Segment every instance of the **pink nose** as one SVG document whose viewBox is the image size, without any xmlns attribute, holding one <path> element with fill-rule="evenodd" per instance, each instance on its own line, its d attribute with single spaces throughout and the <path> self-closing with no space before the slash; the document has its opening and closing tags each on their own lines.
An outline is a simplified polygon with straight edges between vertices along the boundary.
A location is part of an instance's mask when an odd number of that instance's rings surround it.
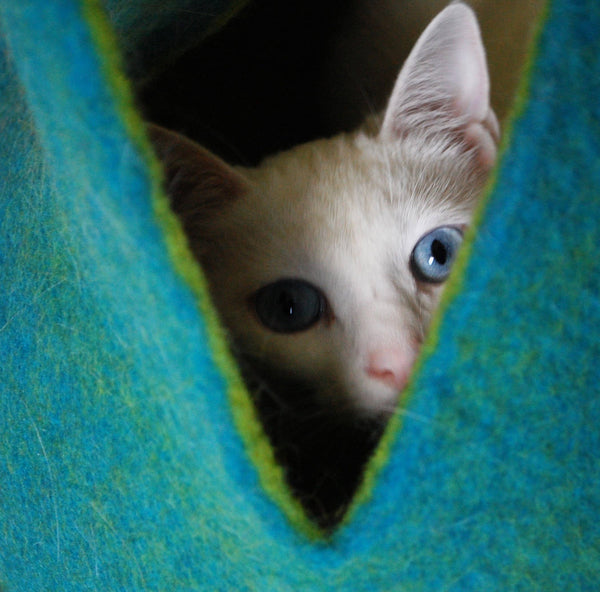
<svg viewBox="0 0 600 592">
<path fill-rule="evenodd" d="M 368 359 L 368 365 L 366 371 L 370 377 L 398 390 L 403 389 L 407 384 L 415 358 L 415 354 L 411 351 L 407 351 L 403 349 L 391 347 L 376 350 L 371 352 Z"/>
</svg>

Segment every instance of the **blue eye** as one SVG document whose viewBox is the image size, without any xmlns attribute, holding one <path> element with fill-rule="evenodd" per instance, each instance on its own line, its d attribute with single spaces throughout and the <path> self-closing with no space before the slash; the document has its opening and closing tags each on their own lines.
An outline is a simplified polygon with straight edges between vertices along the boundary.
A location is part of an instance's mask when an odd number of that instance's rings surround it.
<svg viewBox="0 0 600 592">
<path fill-rule="evenodd" d="M 411 271 L 417 280 L 429 283 L 440 283 L 446 280 L 450 273 L 451 268 L 463 239 L 462 231 L 454 227 L 447 226 L 434 229 L 419 240 L 413 250 L 410 258 Z"/>
<path fill-rule="evenodd" d="M 264 326 L 273 331 L 283 333 L 292 333 L 307 329 L 319 321 L 322 317 L 326 308 L 326 300 L 318 289 L 306 281 L 295 279 L 281 279 L 262 288 L 255 294 L 254 299 L 255 309 L 259 319 Z"/>
</svg>

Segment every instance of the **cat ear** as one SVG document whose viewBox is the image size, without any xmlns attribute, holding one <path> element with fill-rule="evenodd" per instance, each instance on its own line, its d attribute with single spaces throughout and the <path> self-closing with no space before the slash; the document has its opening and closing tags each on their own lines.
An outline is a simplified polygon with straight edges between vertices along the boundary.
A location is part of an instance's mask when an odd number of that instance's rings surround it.
<svg viewBox="0 0 600 592">
<path fill-rule="evenodd" d="M 499 135 L 498 122 L 490 106 L 489 91 L 489 80 L 485 52 L 476 18 L 472 10 L 463 3 L 453 3 L 436 16 L 421 35 L 401 70 L 396 82 L 385 114 L 380 136 L 385 139 L 400 139 L 414 134 L 426 141 L 431 140 L 443 149 L 457 145 L 465 151 L 472 150 L 477 157 L 480 165 L 488 167 L 494 163 Z"/>
<path fill-rule="evenodd" d="M 188 236 L 202 238 L 208 235 L 214 214 L 220 212 L 232 201 L 244 194 L 247 188 L 245 179 L 231 167 L 219 158 L 189 139 L 177 133 L 153 124 L 147 124 L 147 131 L 159 158 L 162 162 L 165 175 L 165 189 L 170 198 L 173 209 L 183 221 Z"/>
</svg>

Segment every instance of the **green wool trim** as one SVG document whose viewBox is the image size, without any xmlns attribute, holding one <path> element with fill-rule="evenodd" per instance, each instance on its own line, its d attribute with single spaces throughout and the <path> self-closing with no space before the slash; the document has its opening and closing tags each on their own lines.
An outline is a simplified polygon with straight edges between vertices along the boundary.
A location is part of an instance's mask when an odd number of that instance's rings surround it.
<svg viewBox="0 0 600 592">
<path fill-rule="evenodd" d="M 551 0 L 546 0 L 533 28 L 526 59 L 510 113 L 504 124 L 498 162 L 491 176 L 474 216 L 473 221 L 466 234 L 450 279 L 444 290 L 440 303 L 433 317 L 427 336 L 415 365 L 411 380 L 404 392 L 397 411 L 390 421 L 382 439 L 365 472 L 363 482 L 345 518 L 344 523 L 350 522 L 356 509 L 370 498 L 381 470 L 388 463 L 392 447 L 402 426 L 403 420 L 408 404 L 415 394 L 416 379 L 436 350 L 440 340 L 440 333 L 446 310 L 463 291 L 467 268 L 470 260 L 474 242 L 498 179 L 498 174 L 505 154 L 511 142 L 515 124 L 522 116 L 529 101 L 533 72 L 538 59 L 540 48 L 540 39 L 550 13 Z"/>
<path fill-rule="evenodd" d="M 285 481 L 283 471 L 275 459 L 273 450 L 260 422 L 250 396 L 239 374 L 236 363 L 228 347 L 225 331 L 211 302 L 206 280 L 188 245 L 184 231 L 178 219 L 171 209 L 163 188 L 164 175 L 162 167 L 147 136 L 145 125 L 138 111 L 129 79 L 125 75 L 117 40 L 99 0 L 81 0 L 83 16 L 88 25 L 99 56 L 108 86 L 112 91 L 115 103 L 115 109 L 128 135 L 142 156 L 152 183 L 151 200 L 154 213 L 165 238 L 166 247 L 175 269 L 192 291 L 196 299 L 207 329 L 212 359 L 226 383 L 234 424 L 243 441 L 250 460 L 257 469 L 262 488 L 281 509 L 296 529 L 313 541 L 323 537 L 321 532 L 307 517 L 300 504 L 292 495 Z M 218 23 L 224 23 L 242 7 L 246 0 L 238 1 Z"/>
</svg>

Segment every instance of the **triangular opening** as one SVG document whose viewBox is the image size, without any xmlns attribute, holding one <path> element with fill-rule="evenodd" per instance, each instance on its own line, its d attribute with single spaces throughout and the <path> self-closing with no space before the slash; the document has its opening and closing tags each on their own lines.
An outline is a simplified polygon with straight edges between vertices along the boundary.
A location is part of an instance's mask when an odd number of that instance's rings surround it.
<svg viewBox="0 0 600 592">
<path fill-rule="evenodd" d="M 147 77 L 138 72 L 131 75 L 138 80 L 137 96 L 146 119 L 182 133 L 205 147 L 229 164 L 253 166 L 269 155 L 298 144 L 354 129 L 365 117 L 384 108 L 399 69 L 422 29 L 447 2 L 428 3 L 424 6 L 397 6 L 398 2 L 346 2 L 336 0 L 284 3 L 267 0 L 250 2 L 220 30 L 182 52 L 173 51 L 171 60 Z M 247 371 L 248 360 L 240 365 L 248 390 L 254 394 L 259 416 L 290 487 L 309 518 L 322 532 L 329 532 L 340 524 L 363 482 L 364 471 L 385 430 L 387 421 L 327 407 L 313 398 L 310 383 L 301 375 L 280 374 L 276 364 L 258 362 Z M 481 25 L 490 67 L 492 105 L 502 123 L 510 114 L 533 27 L 545 2 L 517 3 L 508 1 L 473 3 Z M 386 453 L 380 452 L 377 462 L 370 464 L 359 499 L 363 499 Z M 298 516 L 297 505 L 284 494 L 277 496 L 289 513 Z M 274 489 L 282 487 L 278 477 Z"/>
</svg>

